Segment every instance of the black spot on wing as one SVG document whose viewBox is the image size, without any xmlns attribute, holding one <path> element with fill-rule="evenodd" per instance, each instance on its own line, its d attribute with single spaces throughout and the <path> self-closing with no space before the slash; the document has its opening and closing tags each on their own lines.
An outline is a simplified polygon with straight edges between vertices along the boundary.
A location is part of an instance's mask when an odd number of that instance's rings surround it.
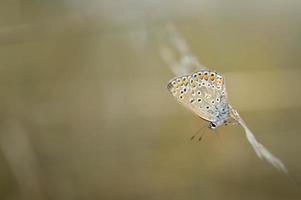
<svg viewBox="0 0 301 200">
<path fill-rule="evenodd" d="M 167 85 L 167 89 L 170 91 L 173 86 L 172 82 L 169 82 Z"/>
</svg>

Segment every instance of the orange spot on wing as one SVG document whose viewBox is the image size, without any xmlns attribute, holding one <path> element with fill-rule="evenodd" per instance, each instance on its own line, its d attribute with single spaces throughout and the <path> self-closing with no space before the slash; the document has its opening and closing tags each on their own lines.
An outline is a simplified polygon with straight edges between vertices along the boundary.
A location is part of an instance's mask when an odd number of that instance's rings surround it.
<svg viewBox="0 0 301 200">
<path fill-rule="evenodd" d="M 220 80 L 220 84 L 223 84 L 224 82 L 223 76 Z"/>
</svg>

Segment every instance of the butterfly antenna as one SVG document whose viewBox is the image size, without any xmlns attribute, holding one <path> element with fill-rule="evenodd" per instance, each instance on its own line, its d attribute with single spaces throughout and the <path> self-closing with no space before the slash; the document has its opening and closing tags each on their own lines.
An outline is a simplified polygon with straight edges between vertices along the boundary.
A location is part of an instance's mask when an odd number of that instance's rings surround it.
<svg viewBox="0 0 301 200">
<path fill-rule="evenodd" d="M 201 141 L 205 135 L 206 134 L 206 130 L 205 130 L 198 140 Z"/>
<path fill-rule="evenodd" d="M 195 134 L 189 139 L 193 140 L 201 131 L 202 130 L 206 127 L 206 126 L 207 125 L 203 126 L 196 131 Z"/>
</svg>

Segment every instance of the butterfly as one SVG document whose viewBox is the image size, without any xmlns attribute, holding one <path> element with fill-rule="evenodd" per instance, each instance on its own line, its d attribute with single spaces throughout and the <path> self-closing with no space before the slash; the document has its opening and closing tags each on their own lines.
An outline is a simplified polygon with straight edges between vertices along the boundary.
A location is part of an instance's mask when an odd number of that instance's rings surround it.
<svg viewBox="0 0 301 200">
<path fill-rule="evenodd" d="M 288 170 L 281 160 L 268 151 L 262 144 L 258 142 L 254 135 L 236 110 L 228 103 L 227 91 L 226 90 L 225 78 L 219 73 L 205 69 L 203 69 L 188 75 L 177 77 L 169 81 L 167 88 L 176 100 L 181 104 L 200 117 L 208 122 L 208 126 L 210 129 L 214 129 L 233 120 L 239 123 L 244 129 L 248 140 L 259 158 L 264 159 L 278 169 L 288 174 Z"/>
</svg>

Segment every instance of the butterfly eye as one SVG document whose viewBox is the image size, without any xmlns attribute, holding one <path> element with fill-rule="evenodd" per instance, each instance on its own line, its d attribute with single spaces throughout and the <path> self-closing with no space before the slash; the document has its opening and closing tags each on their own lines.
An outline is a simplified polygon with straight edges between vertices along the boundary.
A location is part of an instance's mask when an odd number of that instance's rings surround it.
<svg viewBox="0 0 301 200">
<path fill-rule="evenodd" d="M 182 94 L 181 96 L 179 96 L 180 99 L 184 99 L 183 98 Z"/>
<path fill-rule="evenodd" d="M 190 99 L 190 103 L 193 103 L 194 101 L 194 99 Z"/>
<path fill-rule="evenodd" d="M 200 98 L 198 98 L 197 101 L 200 102 L 203 100 Z"/>
<path fill-rule="evenodd" d="M 182 90 L 185 92 L 188 90 L 185 88 Z"/>
<path fill-rule="evenodd" d="M 196 78 L 197 76 L 197 74 L 193 74 L 193 77 Z"/>
<path fill-rule="evenodd" d="M 198 75 L 201 76 L 202 74 L 202 72 L 198 72 Z"/>
<path fill-rule="evenodd" d="M 200 95 L 201 95 L 201 91 L 198 91 L 197 94 Z"/>
<path fill-rule="evenodd" d="M 211 103 L 214 104 L 214 100 L 212 100 Z"/>
<path fill-rule="evenodd" d="M 218 102 L 221 100 L 218 98 L 215 100 Z"/>
<path fill-rule="evenodd" d="M 206 109 L 209 109 L 209 106 L 206 106 Z"/>
</svg>

